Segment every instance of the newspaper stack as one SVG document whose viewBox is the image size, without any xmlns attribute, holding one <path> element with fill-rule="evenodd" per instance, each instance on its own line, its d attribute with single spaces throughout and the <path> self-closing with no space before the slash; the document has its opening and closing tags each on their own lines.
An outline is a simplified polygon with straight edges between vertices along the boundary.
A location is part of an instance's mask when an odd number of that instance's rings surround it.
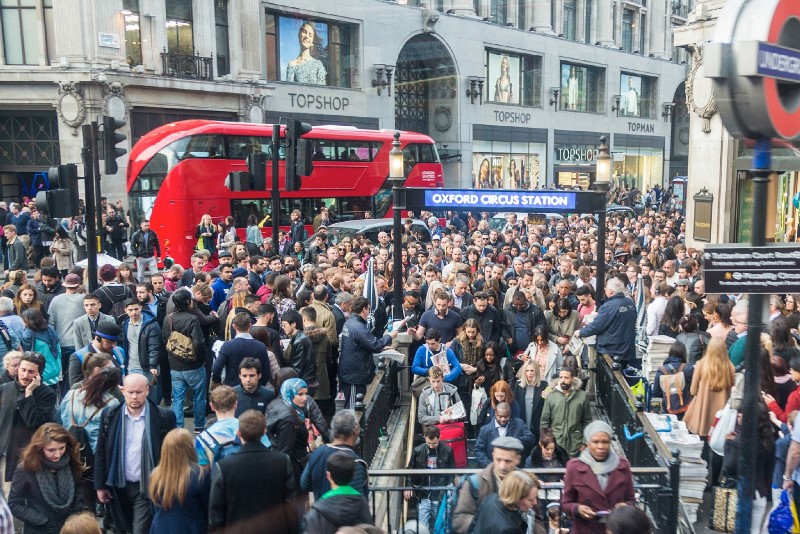
<svg viewBox="0 0 800 534">
<path fill-rule="evenodd" d="M 654 381 L 656 372 L 668 355 L 669 350 L 675 339 L 668 336 L 658 335 L 650 337 L 647 350 L 643 358 L 643 371 L 648 380 L 651 385 Z"/>
<path fill-rule="evenodd" d="M 680 449 L 681 468 L 680 473 L 680 498 L 689 519 L 692 523 L 696 522 L 699 505 L 703 502 L 703 494 L 706 484 L 706 479 L 708 470 L 706 461 L 702 459 L 703 443 L 699 436 L 690 433 L 683 422 L 677 420 L 676 415 L 667 415 L 647 413 L 648 418 L 656 430 L 667 428 L 667 417 L 671 421 L 672 431 L 668 433 L 664 432 L 658 433 L 667 449 Z"/>
</svg>

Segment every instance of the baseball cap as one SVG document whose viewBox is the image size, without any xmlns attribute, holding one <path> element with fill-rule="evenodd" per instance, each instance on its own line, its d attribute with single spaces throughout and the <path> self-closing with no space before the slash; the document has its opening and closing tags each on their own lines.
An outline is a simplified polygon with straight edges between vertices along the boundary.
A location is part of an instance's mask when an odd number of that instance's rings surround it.
<svg viewBox="0 0 800 534">
<path fill-rule="evenodd" d="M 110 264 L 106 264 L 101 266 L 98 272 L 99 278 L 104 281 L 108 282 L 113 280 L 116 276 L 117 272 L 116 268 Z"/>
<path fill-rule="evenodd" d="M 81 285 L 81 278 L 77 274 L 71 273 L 64 278 L 62 285 L 67 288 L 73 288 L 77 287 Z"/>
</svg>

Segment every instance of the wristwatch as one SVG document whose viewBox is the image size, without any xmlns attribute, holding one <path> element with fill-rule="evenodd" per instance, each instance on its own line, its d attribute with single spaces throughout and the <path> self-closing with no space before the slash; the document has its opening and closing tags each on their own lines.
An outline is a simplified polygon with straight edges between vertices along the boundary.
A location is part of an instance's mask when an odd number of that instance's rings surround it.
<svg viewBox="0 0 800 534">
<path fill-rule="evenodd" d="M 785 475 L 783 475 L 782 478 L 783 481 L 790 481 L 792 480 L 791 477 L 789 477 Z"/>
</svg>

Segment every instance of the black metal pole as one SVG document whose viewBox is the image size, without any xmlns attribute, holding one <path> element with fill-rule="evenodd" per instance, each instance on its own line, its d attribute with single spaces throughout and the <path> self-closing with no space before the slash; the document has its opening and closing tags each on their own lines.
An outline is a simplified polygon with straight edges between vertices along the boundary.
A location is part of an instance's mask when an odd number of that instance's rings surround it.
<svg viewBox="0 0 800 534">
<path fill-rule="evenodd" d="M 404 319 L 404 313 L 402 309 L 403 295 L 402 253 L 402 233 L 401 212 L 398 206 L 402 203 L 398 197 L 401 193 L 401 189 L 398 183 L 393 183 L 393 274 L 393 295 L 394 305 L 393 318 L 395 321 Z"/>
<path fill-rule="evenodd" d="M 745 389 L 741 407 L 742 415 L 742 429 L 738 469 L 739 479 L 737 515 L 736 519 L 735 532 L 745 534 L 751 531 L 752 502 L 754 497 L 754 484 L 757 474 L 756 469 L 760 447 L 760 439 L 756 430 L 758 426 L 758 403 L 762 402 L 760 398 L 760 340 L 765 299 L 763 294 L 749 294 L 748 328 L 745 349 Z M 771 174 L 771 139 L 763 137 L 757 139 L 753 159 L 753 203 L 751 241 L 753 247 L 766 245 L 766 210 L 768 198 L 768 187 Z"/>
<path fill-rule="evenodd" d="M 668 524 L 666 534 L 677 534 L 679 523 L 680 482 L 680 470 L 681 462 L 679 449 L 671 449 L 672 457 L 669 462 L 669 480 L 671 492 L 671 496 L 669 509 Z"/>
<path fill-rule="evenodd" d="M 597 244 L 596 251 L 597 255 L 596 266 L 596 305 L 599 305 L 605 295 L 604 292 L 606 274 L 605 269 L 606 230 L 606 202 L 607 197 L 605 191 L 600 191 L 601 199 L 600 205 L 601 209 L 598 214 L 598 223 Z"/>
<path fill-rule="evenodd" d="M 82 126 L 83 141 L 82 158 L 84 166 L 84 184 L 85 206 L 84 221 L 86 225 L 87 245 L 87 256 L 88 286 L 89 292 L 95 291 L 98 286 L 97 263 L 97 242 L 96 207 L 95 198 L 93 153 L 92 144 L 92 125 L 87 124 Z"/>
<path fill-rule="evenodd" d="M 91 124 L 92 133 L 93 169 L 95 207 L 97 215 L 97 223 L 96 247 L 99 254 L 103 252 L 102 241 L 101 237 L 103 228 L 102 219 L 103 211 L 101 199 L 101 177 L 99 161 L 99 156 L 101 152 L 98 141 L 99 137 L 99 129 L 97 121 L 93 121 Z M 109 135 L 113 135 L 113 133 L 104 132 L 104 142 L 111 142 L 108 138 Z"/>
<path fill-rule="evenodd" d="M 279 249 L 278 236 L 279 231 L 280 209 L 279 169 L 280 130 L 280 124 L 274 124 L 272 134 L 272 180 L 271 184 L 272 222 L 272 236 L 273 254 L 278 254 Z"/>
</svg>

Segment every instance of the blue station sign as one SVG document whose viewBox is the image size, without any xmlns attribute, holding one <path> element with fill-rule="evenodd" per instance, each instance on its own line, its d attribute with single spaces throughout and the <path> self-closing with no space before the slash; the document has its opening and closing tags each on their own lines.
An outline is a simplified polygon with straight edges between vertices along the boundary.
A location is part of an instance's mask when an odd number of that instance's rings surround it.
<svg viewBox="0 0 800 534">
<path fill-rule="evenodd" d="M 577 192 L 559 191 L 522 191 L 488 190 L 481 191 L 467 190 L 434 189 L 424 191 L 424 207 L 431 209 L 461 209 L 465 210 L 476 209 L 492 211 L 512 211 L 516 209 L 524 211 L 536 211 L 540 210 L 553 211 L 572 211 L 576 209 Z"/>
</svg>

